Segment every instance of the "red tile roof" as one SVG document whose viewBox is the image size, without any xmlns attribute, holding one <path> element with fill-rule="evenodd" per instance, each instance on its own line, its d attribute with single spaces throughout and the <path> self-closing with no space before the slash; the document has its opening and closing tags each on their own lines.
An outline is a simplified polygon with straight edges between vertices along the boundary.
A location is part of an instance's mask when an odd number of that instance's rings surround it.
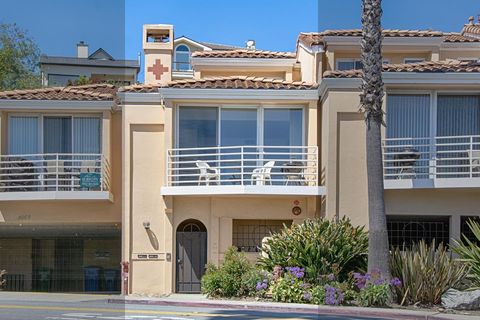
<svg viewBox="0 0 480 320">
<path fill-rule="evenodd" d="M 308 90 L 317 88 L 317 84 L 313 84 L 304 82 L 291 82 L 277 79 L 256 77 L 236 76 L 232 76 L 228 77 L 215 77 L 199 79 L 195 79 L 179 80 L 173 81 L 162 87 L 169 88 L 200 89 L 256 89 L 263 90 L 267 89 L 280 90 Z M 119 92 L 129 92 L 146 93 L 157 92 L 160 87 L 159 85 L 134 85 L 120 88 Z"/>
<path fill-rule="evenodd" d="M 431 61 L 411 64 L 388 64 L 383 66 L 383 72 L 404 72 L 427 73 L 480 73 L 480 63 L 476 61 L 458 61 L 455 60 L 451 61 L 439 61 L 435 62 Z M 343 71 L 335 70 L 333 71 L 326 71 L 323 75 L 324 78 L 359 78 L 363 74 L 361 70 L 349 70 Z"/>
<path fill-rule="evenodd" d="M 462 34 L 466 35 L 464 34 L 476 35 L 480 36 L 480 20 L 479 23 L 475 24 L 466 24 L 464 27 L 462 31 Z"/>
<path fill-rule="evenodd" d="M 259 50 L 253 50 L 242 49 L 238 50 L 223 50 L 201 51 L 193 52 L 192 57 L 197 58 L 249 58 L 272 59 L 291 59 L 295 58 L 295 53 L 287 52 L 279 52 Z"/>
<path fill-rule="evenodd" d="M 444 41 L 447 42 L 459 42 L 463 43 L 474 42 L 480 42 L 480 38 L 476 38 L 463 35 L 459 34 L 453 34 L 446 36 Z"/>
<path fill-rule="evenodd" d="M 59 87 L 53 87 L 37 89 L 16 90 L 0 92 L 0 99 L 17 100 L 59 100 L 82 101 L 106 101 L 113 100 L 116 92 L 116 87 L 110 84 L 92 84 L 90 85 Z"/>
<path fill-rule="evenodd" d="M 480 40 L 475 38 L 458 33 L 447 33 L 439 31 L 429 30 L 409 30 L 387 29 L 383 29 L 383 37 L 401 37 L 405 38 L 412 37 L 422 37 L 426 38 L 439 37 L 445 37 L 445 42 L 476 42 Z M 324 37 L 330 36 L 349 37 L 362 37 L 362 29 L 348 29 L 344 30 L 326 30 L 322 32 L 302 33 L 301 32 L 297 40 L 307 46 L 319 45 L 325 43 Z"/>
</svg>

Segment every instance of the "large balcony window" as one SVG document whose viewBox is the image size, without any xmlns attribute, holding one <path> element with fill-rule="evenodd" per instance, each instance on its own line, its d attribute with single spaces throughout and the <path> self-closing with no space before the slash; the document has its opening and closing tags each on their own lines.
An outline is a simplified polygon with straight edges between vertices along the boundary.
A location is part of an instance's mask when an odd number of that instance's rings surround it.
<svg viewBox="0 0 480 320">
<path fill-rule="evenodd" d="M 108 190 L 109 180 L 109 166 L 101 151 L 101 118 L 97 116 L 43 115 L 10 115 L 8 119 L 8 155 L 0 155 L 0 191 L 7 192 L 30 191 L 101 191 Z"/>
<path fill-rule="evenodd" d="M 180 106 L 177 113 L 177 148 L 169 150 L 168 165 L 168 186 L 191 186 L 206 185 L 210 186 L 227 185 L 253 185 L 257 186 L 278 185 L 290 185 L 305 186 L 317 184 L 317 148 L 305 146 L 304 117 L 303 107 L 241 107 L 237 106 L 227 107 L 206 107 Z"/>
<path fill-rule="evenodd" d="M 480 95 L 430 94 L 413 94 L 409 95 L 397 94 L 389 94 L 387 100 L 387 121 L 386 138 L 384 142 L 384 167 L 386 180 L 433 180 L 450 178 L 455 179 L 466 179 L 480 178 Z"/>
</svg>

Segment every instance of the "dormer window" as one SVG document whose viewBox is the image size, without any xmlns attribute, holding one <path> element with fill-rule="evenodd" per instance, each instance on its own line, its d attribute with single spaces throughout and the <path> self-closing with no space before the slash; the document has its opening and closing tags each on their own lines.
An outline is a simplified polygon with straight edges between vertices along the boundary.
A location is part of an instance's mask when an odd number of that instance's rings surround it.
<svg viewBox="0 0 480 320">
<path fill-rule="evenodd" d="M 191 70 L 190 58 L 191 54 L 189 47 L 185 45 L 181 44 L 176 47 L 175 51 L 174 70 L 177 71 L 187 71 Z"/>
<path fill-rule="evenodd" d="M 405 58 L 404 61 L 405 64 L 411 64 L 424 62 L 426 60 L 423 58 Z"/>
<path fill-rule="evenodd" d="M 363 68 L 363 66 L 361 60 L 362 59 L 347 58 L 343 59 L 337 59 L 336 64 L 336 69 L 339 70 L 359 70 Z"/>
</svg>

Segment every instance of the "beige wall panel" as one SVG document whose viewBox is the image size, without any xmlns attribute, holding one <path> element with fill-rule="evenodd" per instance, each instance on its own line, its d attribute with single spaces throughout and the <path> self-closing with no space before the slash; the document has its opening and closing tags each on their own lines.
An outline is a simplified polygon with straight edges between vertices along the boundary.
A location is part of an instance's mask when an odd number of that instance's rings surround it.
<svg viewBox="0 0 480 320">
<path fill-rule="evenodd" d="M 156 295 L 169 293 L 171 291 L 165 291 L 165 282 L 170 280 L 167 276 L 164 270 L 166 269 L 166 264 L 171 264 L 164 261 L 135 261 L 131 269 L 132 274 L 135 276 L 131 284 L 131 289 L 134 294 L 149 295 Z"/>
<path fill-rule="evenodd" d="M 201 78 L 213 77 L 234 76 L 251 76 L 271 78 L 286 80 L 286 73 L 283 71 L 271 71 L 249 70 L 245 70 L 241 69 L 237 70 L 225 70 L 222 69 L 218 70 L 201 70 Z"/>
<path fill-rule="evenodd" d="M 162 294 L 172 292 L 172 259 L 165 261 L 166 253 L 172 254 L 172 240 L 171 217 L 165 213 L 165 203 L 160 193 L 160 189 L 164 177 L 165 163 L 165 135 L 163 125 L 133 125 L 131 129 L 130 139 L 131 145 L 131 163 L 130 178 L 132 182 L 131 195 L 131 207 L 130 228 L 132 241 L 130 245 L 133 259 L 131 266 L 131 289 L 134 294 Z M 135 260 L 136 254 L 158 254 L 161 260 L 149 261 L 141 261 Z M 142 223 L 150 222 L 150 228 L 146 229 Z"/>
<path fill-rule="evenodd" d="M 365 126 L 362 113 L 338 113 L 338 185 L 337 194 L 338 202 L 337 217 L 348 216 L 355 225 L 368 225 L 368 203 L 367 199 L 368 195 L 367 186 L 366 161 L 365 140 Z"/>
</svg>

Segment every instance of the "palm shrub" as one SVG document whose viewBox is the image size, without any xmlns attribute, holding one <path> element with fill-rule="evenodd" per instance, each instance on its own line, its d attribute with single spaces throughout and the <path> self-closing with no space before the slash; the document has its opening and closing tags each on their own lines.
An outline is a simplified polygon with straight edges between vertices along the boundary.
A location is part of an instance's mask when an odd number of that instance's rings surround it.
<svg viewBox="0 0 480 320">
<path fill-rule="evenodd" d="M 457 246 L 452 249 L 460 256 L 460 261 L 464 262 L 470 267 L 468 276 L 475 286 L 480 287 L 480 245 L 479 247 L 480 239 L 480 224 L 474 220 L 470 220 L 466 222 L 468 226 L 471 230 L 477 241 L 473 242 L 464 235 L 462 241 L 455 241 Z"/>
<path fill-rule="evenodd" d="M 440 303 L 442 294 L 449 289 L 458 285 L 465 276 L 467 272 L 466 265 L 452 258 L 451 254 L 443 244 L 437 246 L 434 240 L 429 246 L 422 240 L 417 244 L 413 244 L 411 248 L 396 248 L 392 250 L 390 264 L 392 277 L 398 277 L 401 281 L 402 285 L 395 288 L 397 300 L 401 304 L 405 303 L 410 304 L 418 303 L 427 304 L 436 304 Z"/>
<path fill-rule="evenodd" d="M 306 279 L 312 282 L 317 280 L 319 276 L 333 273 L 343 280 L 347 278 L 349 272 L 354 271 L 365 270 L 367 263 L 368 235 L 362 227 L 354 227 L 348 218 L 343 218 L 337 222 L 324 219 L 306 220 L 301 224 L 286 227 L 266 240 L 262 249 L 262 255 L 259 259 L 259 265 L 271 272 L 275 266 L 290 267 L 304 267 Z"/>
</svg>

